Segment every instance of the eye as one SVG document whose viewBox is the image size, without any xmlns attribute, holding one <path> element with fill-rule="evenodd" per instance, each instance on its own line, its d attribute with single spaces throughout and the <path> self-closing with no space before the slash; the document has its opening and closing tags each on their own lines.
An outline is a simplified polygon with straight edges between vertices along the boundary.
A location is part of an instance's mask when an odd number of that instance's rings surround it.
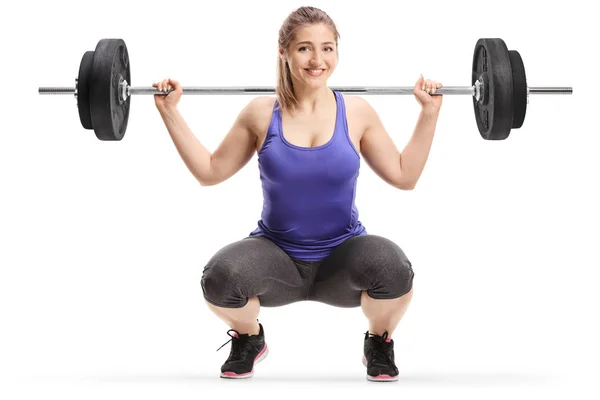
<svg viewBox="0 0 600 400">
<path fill-rule="evenodd" d="M 299 51 L 303 51 L 301 50 L 306 49 L 309 47 L 304 46 L 304 47 L 299 48 Z"/>
<path fill-rule="evenodd" d="M 331 47 L 326 47 L 326 49 L 329 49 L 331 51 L 335 50 Z"/>
</svg>

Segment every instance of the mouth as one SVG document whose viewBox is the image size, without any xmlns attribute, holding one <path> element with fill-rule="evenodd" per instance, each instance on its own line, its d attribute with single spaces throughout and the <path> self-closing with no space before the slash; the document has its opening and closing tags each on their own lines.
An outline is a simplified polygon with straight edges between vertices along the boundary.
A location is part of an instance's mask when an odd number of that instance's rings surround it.
<svg viewBox="0 0 600 400">
<path fill-rule="evenodd" d="M 324 72 L 326 70 L 322 69 L 303 69 L 311 76 L 316 77 L 321 76 Z"/>
</svg>

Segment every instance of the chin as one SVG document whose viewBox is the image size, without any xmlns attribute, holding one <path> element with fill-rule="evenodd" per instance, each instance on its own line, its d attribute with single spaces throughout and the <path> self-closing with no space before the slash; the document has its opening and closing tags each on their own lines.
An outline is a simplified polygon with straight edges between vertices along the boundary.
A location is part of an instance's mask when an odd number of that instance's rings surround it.
<svg viewBox="0 0 600 400">
<path fill-rule="evenodd" d="M 327 85 L 327 79 L 322 79 L 318 80 L 312 80 L 307 82 L 308 85 L 312 87 L 319 87 Z"/>
</svg>

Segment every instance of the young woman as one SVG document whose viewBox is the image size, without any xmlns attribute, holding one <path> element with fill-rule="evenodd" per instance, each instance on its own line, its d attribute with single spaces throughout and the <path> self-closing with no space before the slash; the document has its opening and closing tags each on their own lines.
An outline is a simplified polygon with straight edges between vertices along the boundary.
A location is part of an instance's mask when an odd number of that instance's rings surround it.
<svg viewBox="0 0 600 400">
<path fill-rule="evenodd" d="M 415 187 L 428 157 L 443 97 L 431 96 L 442 84 L 419 77 L 413 93 L 422 108 L 410 141 L 400 153 L 384 128 L 376 112 L 365 100 L 357 96 L 345 96 L 328 88 L 327 81 L 337 67 L 339 34 L 330 16 L 314 7 L 301 7 L 290 14 L 279 31 L 278 75 L 275 97 L 257 96 L 242 110 L 230 131 L 212 154 L 196 139 L 176 107 L 183 90 L 178 82 L 170 78 L 153 84 L 159 91 L 174 90 L 167 95 L 154 95 L 155 103 L 180 155 L 190 171 L 202 185 L 215 185 L 233 176 L 257 153 L 264 200 L 261 218 L 256 228 L 248 236 L 217 251 L 204 267 L 201 286 L 208 307 L 230 327 L 232 347 L 228 358 L 221 368 L 221 378 L 245 378 L 253 376 L 255 364 L 268 355 L 263 326 L 258 321 L 260 306 L 277 307 L 299 301 L 316 301 L 338 307 L 361 307 L 370 325 L 363 342 L 367 379 L 377 381 L 398 380 L 398 371 L 394 359 L 392 334 L 406 310 L 412 297 L 413 272 L 411 263 L 398 245 L 386 238 L 368 233 L 358 218 L 358 211 L 354 203 L 361 156 L 385 182 L 399 189 L 410 190 Z M 373 69 L 373 59 L 364 68 Z"/>
</svg>

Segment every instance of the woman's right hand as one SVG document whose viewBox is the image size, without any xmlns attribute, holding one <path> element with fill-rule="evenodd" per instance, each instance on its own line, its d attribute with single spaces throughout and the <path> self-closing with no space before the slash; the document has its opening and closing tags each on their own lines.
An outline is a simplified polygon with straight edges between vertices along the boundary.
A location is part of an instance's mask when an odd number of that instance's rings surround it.
<svg viewBox="0 0 600 400">
<path fill-rule="evenodd" d="M 161 92 L 171 92 L 166 95 L 164 94 L 155 94 L 154 98 L 156 106 L 159 110 L 163 110 L 172 108 L 176 108 L 179 101 L 183 92 L 182 88 L 178 81 L 168 78 L 159 82 L 153 83 L 153 87 L 157 88 Z"/>
</svg>

